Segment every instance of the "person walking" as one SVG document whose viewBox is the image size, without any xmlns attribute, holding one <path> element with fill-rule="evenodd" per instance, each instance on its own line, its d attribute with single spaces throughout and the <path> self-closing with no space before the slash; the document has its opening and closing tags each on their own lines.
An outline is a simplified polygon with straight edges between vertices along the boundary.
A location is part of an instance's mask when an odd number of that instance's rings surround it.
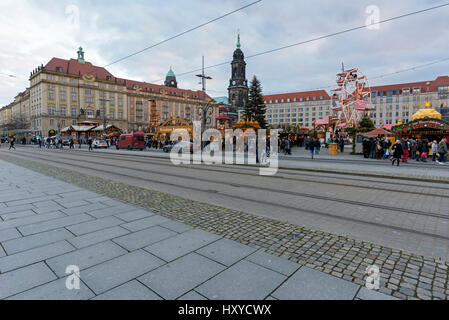
<svg viewBox="0 0 449 320">
<path fill-rule="evenodd" d="M 88 140 L 88 150 L 91 151 L 93 150 L 92 145 L 92 140 L 90 137 Z"/>
<path fill-rule="evenodd" d="M 9 151 L 12 147 L 15 151 L 16 150 L 15 145 L 14 147 L 15 141 L 15 137 L 12 137 L 10 140 L 10 142 Z"/>
<path fill-rule="evenodd" d="M 431 149 L 432 151 L 432 161 L 435 162 L 436 162 L 438 150 L 438 143 L 435 139 L 432 143 Z"/>
<path fill-rule="evenodd" d="M 393 157 L 392 163 L 393 167 L 395 163 L 397 160 L 397 166 L 401 165 L 400 164 L 401 158 L 403 155 L 403 149 L 400 140 L 397 140 L 393 147 L 392 151 Z"/>
<path fill-rule="evenodd" d="M 83 140 L 82 139 L 80 136 L 78 140 L 79 148 L 80 149 L 81 149 Z"/>
<path fill-rule="evenodd" d="M 310 137 L 308 145 L 308 149 L 311 155 L 311 159 L 313 160 L 314 158 L 314 151 L 315 153 L 314 143 L 315 143 L 313 139 L 311 138 Z"/>
<path fill-rule="evenodd" d="M 42 141 L 39 137 L 38 141 L 39 149 L 42 149 Z"/>
<path fill-rule="evenodd" d="M 74 149 L 74 142 L 73 138 L 71 138 L 69 144 L 70 148 L 69 146 L 69 149 Z"/>
<path fill-rule="evenodd" d="M 407 163 L 408 162 L 409 152 L 409 142 L 407 138 L 406 138 L 402 140 L 403 154 L 402 161 L 403 163 Z"/>
<path fill-rule="evenodd" d="M 340 149 L 341 154 L 342 153 L 344 153 L 344 149 L 345 143 L 343 138 L 341 136 L 338 144 Z"/>
<path fill-rule="evenodd" d="M 314 145 L 314 151 L 316 155 L 319 155 L 321 147 L 321 143 L 320 139 L 316 139 Z"/>
<path fill-rule="evenodd" d="M 440 142 L 438 146 L 438 150 L 439 158 L 437 161 L 438 164 L 444 164 L 446 161 L 446 155 L 448 151 L 447 141 L 444 137 Z"/>
</svg>

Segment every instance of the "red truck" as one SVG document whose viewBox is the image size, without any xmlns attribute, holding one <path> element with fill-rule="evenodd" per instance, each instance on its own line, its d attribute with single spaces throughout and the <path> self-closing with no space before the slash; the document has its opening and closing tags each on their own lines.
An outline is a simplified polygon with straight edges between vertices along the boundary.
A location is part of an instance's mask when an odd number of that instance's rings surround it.
<svg viewBox="0 0 449 320">
<path fill-rule="evenodd" d="M 135 132 L 131 134 L 122 134 L 119 138 L 117 142 L 116 147 L 118 149 L 126 149 L 130 150 L 137 149 L 141 151 L 145 150 L 145 143 L 144 132 Z"/>
</svg>

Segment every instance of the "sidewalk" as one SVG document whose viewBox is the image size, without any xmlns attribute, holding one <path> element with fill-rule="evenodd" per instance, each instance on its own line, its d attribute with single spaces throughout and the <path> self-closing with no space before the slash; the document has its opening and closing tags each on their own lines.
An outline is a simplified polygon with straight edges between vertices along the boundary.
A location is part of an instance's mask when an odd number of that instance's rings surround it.
<svg viewBox="0 0 449 320">
<path fill-rule="evenodd" d="M 389 296 L 366 288 L 356 284 L 265 253 L 222 237 L 155 214 L 151 212 L 117 201 L 0 160 L 0 299 L 186 299 L 193 300 L 212 299 L 253 300 L 276 299 L 395 299 Z M 81 290 L 67 290 L 66 285 L 66 267 L 74 264 L 80 268 Z"/>
</svg>

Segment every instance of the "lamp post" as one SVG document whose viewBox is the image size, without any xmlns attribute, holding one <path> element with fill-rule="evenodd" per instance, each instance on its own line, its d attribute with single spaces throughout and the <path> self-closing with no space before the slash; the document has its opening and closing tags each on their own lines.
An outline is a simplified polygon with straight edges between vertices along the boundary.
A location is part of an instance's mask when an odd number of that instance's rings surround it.
<svg viewBox="0 0 449 320">
<path fill-rule="evenodd" d="M 103 136 L 105 140 L 106 138 L 106 120 L 107 122 L 106 115 L 106 105 L 105 107 L 106 101 L 110 101 L 112 100 L 104 99 L 104 93 L 102 98 L 99 100 L 102 101 L 103 109 Z"/>
<path fill-rule="evenodd" d="M 202 132 L 203 134 L 206 129 L 207 121 L 207 114 L 209 110 L 213 108 L 213 104 L 211 102 L 207 103 L 206 102 L 206 80 L 212 80 L 212 78 L 208 76 L 205 75 L 204 66 L 204 55 L 202 58 L 202 74 L 196 75 L 197 77 L 201 78 L 202 90 L 202 105 L 201 109 L 202 115 Z"/>
</svg>

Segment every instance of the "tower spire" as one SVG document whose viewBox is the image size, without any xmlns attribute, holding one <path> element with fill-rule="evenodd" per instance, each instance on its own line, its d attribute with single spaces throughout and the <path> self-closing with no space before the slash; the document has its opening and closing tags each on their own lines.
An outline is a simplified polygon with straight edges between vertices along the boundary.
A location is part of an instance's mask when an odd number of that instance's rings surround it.
<svg viewBox="0 0 449 320">
<path fill-rule="evenodd" d="M 240 37 L 240 28 L 238 31 L 238 35 L 237 48 L 240 49 L 241 48 Z"/>
</svg>

